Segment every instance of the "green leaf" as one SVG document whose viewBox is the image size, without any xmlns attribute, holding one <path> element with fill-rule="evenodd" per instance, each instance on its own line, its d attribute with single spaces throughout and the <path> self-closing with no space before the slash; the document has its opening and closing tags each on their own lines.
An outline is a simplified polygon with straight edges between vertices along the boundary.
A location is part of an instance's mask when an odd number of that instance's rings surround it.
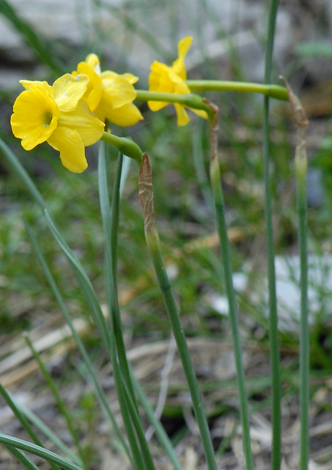
<svg viewBox="0 0 332 470">
<path fill-rule="evenodd" d="M 57 454 L 41 447 L 26 441 L 6 435 L 0 432 L 0 442 L 6 446 L 10 446 L 16 449 L 22 450 L 38 456 L 53 464 L 58 465 L 65 470 L 85 470 L 81 467 L 68 461 Z"/>
</svg>

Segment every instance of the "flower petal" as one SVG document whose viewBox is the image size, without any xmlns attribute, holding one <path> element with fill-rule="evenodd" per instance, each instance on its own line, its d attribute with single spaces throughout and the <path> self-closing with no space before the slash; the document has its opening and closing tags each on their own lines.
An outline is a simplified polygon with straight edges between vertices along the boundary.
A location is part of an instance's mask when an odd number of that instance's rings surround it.
<svg viewBox="0 0 332 470">
<path fill-rule="evenodd" d="M 178 51 L 179 59 L 183 61 L 184 60 L 191 45 L 193 37 L 184 37 L 178 44 Z"/>
<path fill-rule="evenodd" d="M 175 61 L 173 63 L 172 69 L 178 76 L 184 80 L 186 80 L 186 71 L 185 67 L 184 62 L 185 57 L 190 47 L 192 41 L 192 37 L 186 37 L 179 42 L 178 47 L 178 52 L 179 58 Z"/>
<path fill-rule="evenodd" d="M 125 104 L 132 102 L 136 97 L 136 92 L 134 88 L 126 79 L 119 75 L 115 77 L 113 72 L 106 71 L 101 74 L 104 93 L 102 99 L 111 102 L 113 108 L 121 107 Z"/>
<path fill-rule="evenodd" d="M 94 72 L 99 75 L 101 74 L 100 63 L 98 56 L 96 54 L 90 53 L 86 58 L 86 63 L 93 68 Z"/>
<path fill-rule="evenodd" d="M 77 74 L 75 71 L 74 76 L 79 74 L 83 74 L 88 76 L 89 80 L 86 91 L 83 96 L 82 99 L 86 101 L 93 112 L 96 109 L 102 97 L 103 92 L 102 87 L 102 81 L 100 76 L 94 70 L 92 66 L 85 62 L 82 62 L 78 64 L 77 70 Z"/>
<path fill-rule="evenodd" d="M 120 75 L 116 73 L 117 72 L 107 70 L 107 71 L 102 72 L 101 75 L 102 80 L 105 79 L 105 84 L 107 79 L 108 80 L 110 81 L 113 80 Z"/>
<path fill-rule="evenodd" d="M 22 140 L 21 144 L 25 150 L 30 150 L 39 144 L 47 140 L 56 128 L 58 119 L 60 113 L 58 107 L 53 99 L 49 95 L 43 86 L 37 85 L 31 85 L 29 89 L 22 92 L 15 101 L 13 109 L 14 114 L 11 117 L 11 124 L 14 135 Z"/>
<path fill-rule="evenodd" d="M 65 74 L 54 82 L 53 86 L 54 94 L 54 98 L 60 110 L 66 112 L 73 110 L 86 91 L 88 85 L 89 79 L 86 75 L 78 75 L 74 76 L 70 74 Z"/>
<path fill-rule="evenodd" d="M 174 84 L 170 78 L 169 72 L 170 68 L 164 64 L 156 61 L 151 65 L 151 72 L 149 76 L 149 91 L 172 93 L 174 92 Z"/>
<path fill-rule="evenodd" d="M 132 75 L 134 74 L 126 73 L 120 75 L 113 71 L 105 71 L 101 73 L 101 76 L 105 78 L 110 78 L 114 79 L 116 77 L 120 76 L 130 83 L 131 84 L 132 84 L 136 83 L 139 79 L 139 77 Z"/>
<path fill-rule="evenodd" d="M 184 80 L 183 80 L 178 76 L 171 71 L 170 73 L 170 77 L 174 80 L 174 93 L 177 94 L 189 94 L 191 93 L 190 89 L 187 85 Z"/>
<path fill-rule="evenodd" d="M 189 109 L 197 115 L 204 119 L 208 119 L 208 114 L 203 110 L 196 109 L 189 107 L 187 108 Z"/>
<path fill-rule="evenodd" d="M 122 73 L 122 77 L 126 79 L 130 84 L 135 84 L 139 79 L 139 77 L 135 76 L 132 74 L 128 73 L 124 73 L 123 75 Z"/>
<path fill-rule="evenodd" d="M 151 111 L 158 111 L 171 103 L 168 102 L 150 101 L 149 101 L 147 103 Z"/>
<path fill-rule="evenodd" d="M 177 122 L 178 126 L 183 126 L 187 124 L 190 120 L 184 107 L 184 106 L 181 105 L 177 103 L 174 103 L 177 115 Z"/>
<path fill-rule="evenodd" d="M 151 65 L 151 72 L 149 78 L 149 91 L 154 92 L 174 93 L 175 89 L 174 84 L 170 77 L 170 68 L 164 64 L 156 61 Z M 168 102 L 148 101 L 149 108 L 153 111 L 157 111 L 161 109 L 169 104 Z"/>
<path fill-rule="evenodd" d="M 19 81 L 26 90 L 30 89 L 31 87 L 35 85 L 43 87 L 47 92 L 49 95 L 49 96 L 53 98 L 54 94 L 53 89 L 53 87 L 49 85 L 46 81 L 35 81 L 25 80 L 21 80 Z"/>
<path fill-rule="evenodd" d="M 107 105 L 107 102 L 103 101 L 100 105 L 96 110 L 97 115 L 104 120 L 106 119 L 110 122 L 119 126 L 123 126 L 125 127 L 135 125 L 138 121 L 143 119 L 140 110 L 132 103 L 128 103 L 122 106 L 117 108 L 113 108 Z"/>
<path fill-rule="evenodd" d="M 84 145 L 79 133 L 75 130 L 64 127 L 58 127 L 48 140 L 48 143 L 54 148 L 60 152 L 60 158 L 63 166 L 73 173 L 82 173 L 88 166 L 85 156 L 85 152 Z"/>
<path fill-rule="evenodd" d="M 90 110 L 87 103 L 81 99 L 78 103 L 76 108 L 69 112 L 61 112 L 58 122 L 58 128 L 63 127 L 78 131 L 81 137 L 84 146 L 92 145 L 99 140 L 103 134 L 105 124 L 98 119 Z"/>
</svg>

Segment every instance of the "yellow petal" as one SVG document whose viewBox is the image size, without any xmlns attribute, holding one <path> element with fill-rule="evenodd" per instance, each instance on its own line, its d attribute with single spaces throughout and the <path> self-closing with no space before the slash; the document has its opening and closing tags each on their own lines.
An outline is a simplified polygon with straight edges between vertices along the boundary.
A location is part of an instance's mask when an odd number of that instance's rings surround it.
<svg viewBox="0 0 332 470">
<path fill-rule="evenodd" d="M 178 94 L 190 94 L 190 90 L 186 83 L 171 70 L 167 70 L 167 76 L 165 73 L 160 79 L 160 85 L 158 91 L 163 92 Z M 153 111 L 158 111 L 170 103 L 165 102 L 153 101 L 148 101 L 149 108 Z M 152 90 L 150 87 L 150 92 Z M 158 90 L 153 90 L 154 91 Z"/>
<path fill-rule="evenodd" d="M 149 91 L 169 93 L 185 94 L 190 93 L 190 89 L 183 81 L 183 80 L 174 73 L 171 68 L 170 68 L 165 65 L 155 61 L 152 65 L 151 68 L 152 71 L 149 77 Z M 157 111 L 161 109 L 169 104 L 168 102 L 148 101 L 149 108 L 153 111 Z"/>
<path fill-rule="evenodd" d="M 135 76 L 134 75 L 129 73 L 124 73 L 126 74 L 122 74 L 122 77 L 126 79 L 129 83 L 134 84 L 139 80 L 139 77 Z"/>
<path fill-rule="evenodd" d="M 113 73 L 107 71 L 102 73 L 102 81 L 104 93 L 103 92 L 102 100 L 105 100 L 109 102 L 113 108 L 121 107 L 125 104 L 132 102 L 136 97 L 136 92 L 134 88 L 126 79 L 121 76 L 114 77 Z"/>
<path fill-rule="evenodd" d="M 119 76 L 123 78 L 131 84 L 132 84 L 136 83 L 139 79 L 139 77 L 132 75 L 134 74 L 126 73 L 120 75 L 113 71 L 105 71 L 101 73 L 101 76 L 105 78 L 107 78 L 106 77 L 115 79 L 114 78 Z"/>
<path fill-rule="evenodd" d="M 183 126 L 187 124 L 190 120 L 184 107 L 181 105 L 177 103 L 174 103 L 177 115 L 177 122 L 178 126 Z"/>
<path fill-rule="evenodd" d="M 178 44 L 178 53 L 179 59 L 184 60 L 191 45 L 193 37 L 184 37 Z"/>
<path fill-rule="evenodd" d="M 77 70 L 78 74 L 83 74 L 88 76 L 89 80 L 86 91 L 82 97 L 88 104 L 91 110 L 94 111 L 98 105 L 102 97 L 103 90 L 102 89 L 102 81 L 100 76 L 94 70 L 92 66 L 85 62 L 82 62 L 78 64 Z"/>
<path fill-rule="evenodd" d="M 169 104 L 171 103 L 167 102 L 151 101 L 149 101 L 147 102 L 147 103 L 151 111 L 158 111 Z"/>
<path fill-rule="evenodd" d="M 56 128 L 58 119 L 60 112 L 54 100 L 49 95 L 43 86 L 35 85 L 31 85 L 29 89 L 21 93 L 15 101 L 13 109 L 14 114 L 11 117 L 11 122 L 12 130 L 15 136 L 23 140 L 21 143 L 24 149 L 29 150 L 48 139 Z"/>
<path fill-rule="evenodd" d="M 75 130 L 63 127 L 58 127 L 48 140 L 48 143 L 54 148 L 60 152 L 60 158 L 63 166 L 73 173 L 82 173 L 88 166 L 85 156 L 85 150 L 83 142 L 78 132 Z"/>
<path fill-rule="evenodd" d="M 85 147 L 93 144 L 99 140 L 103 134 L 105 125 L 90 110 L 86 102 L 81 100 L 78 103 L 76 108 L 69 112 L 61 112 L 58 122 L 58 128 L 63 127 L 78 131 Z"/>
<path fill-rule="evenodd" d="M 103 101 L 96 111 L 97 115 L 101 118 L 106 119 L 110 122 L 119 126 L 127 127 L 130 126 L 135 125 L 138 121 L 143 119 L 140 110 L 132 103 L 128 103 L 120 107 L 116 108 L 112 108 L 106 105 Z"/>
<path fill-rule="evenodd" d="M 53 86 L 54 94 L 54 98 L 60 110 L 67 112 L 72 110 L 76 107 L 78 102 L 84 94 L 87 88 L 89 80 L 87 76 L 81 74 L 74 76 L 70 74 L 65 74 L 54 82 Z"/>
<path fill-rule="evenodd" d="M 149 91 L 172 93 L 174 92 L 174 84 L 170 78 L 169 72 L 170 68 L 164 64 L 156 61 L 151 65 L 151 72 L 149 76 Z"/>
<path fill-rule="evenodd" d="M 105 81 L 108 80 L 112 80 L 119 76 L 116 72 L 107 70 L 107 71 L 102 72 L 101 75 L 102 80 L 105 79 Z"/>
<path fill-rule="evenodd" d="M 27 90 L 31 88 L 31 87 L 35 85 L 43 87 L 46 90 L 50 97 L 52 97 L 54 96 L 53 87 L 49 85 L 46 81 L 34 81 L 24 80 L 20 80 L 20 82 L 25 89 Z"/>
<path fill-rule="evenodd" d="M 183 61 L 179 59 L 173 63 L 172 71 L 177 75 L 177 76 L 183 80 L 187 80 L 187 76 L 185 66 Z"/>
<path fill-rule="evenodd" d="M 174 93 L 174 84 L 170 78 L 169 72 L 170 68 L 164 64 L 156 61 L 151 65 L 151 72 L 149 78 L 149 91 L 153 92 Z M 157 111 L 161 109 L 169 104 L 168 102 L 152 101 L 148 101 L 149 108 L 153 111 Z"/>
<path fill-rule="evenodd" d="M 195 108 L 188 107 L 188 109 L 189 109 L 197 115 L 204 119 L 208 119 L 208 117 L 207 113 L 203 110 L 193 109 Z"/>
<path fill-rule="evenodd" d="M 184 80 L 183 80 L 178 76 L 171 72 L 170 73 L 171 79 L 174 80 L 174 93 L 179 94 L 189 94 L 191 93 L 190 89 L 187 85 Z"/>
<path fill-rule="evenodd" d="M 178 53 L 179 57 L 173 64 L 172 68 L 175 73 L 181 78 L 186 81 L 186 71 L 185 67 L 184 62 L 185 57 L 190 47 L 192 41 L 192 37 L 186 37 L 179 42 L 178 47 Z"/>
<path fill-rule="evenodd" d="M 86 57 L 86 61 L 85 62 L 92 67 L 95 72 L 96 73 L 100 75 L 101 72 L 100 67 L 100 62 L 98 56 L 95 54 L 91 53 Z"/>
</svg>

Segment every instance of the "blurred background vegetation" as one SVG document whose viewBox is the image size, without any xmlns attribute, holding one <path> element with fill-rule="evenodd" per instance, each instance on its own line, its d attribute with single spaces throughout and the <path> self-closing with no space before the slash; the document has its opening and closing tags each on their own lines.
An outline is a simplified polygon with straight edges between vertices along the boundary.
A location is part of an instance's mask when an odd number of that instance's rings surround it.
<svg viewBox="0 0 332 470">
<path fill-rule="evenodd" d="M 70 72 L 92 51 L 99 55 L 103 69 L 133 73 L 141 77 L 136 88 L 147 89 L 150 63 L 155 60 L 170 64 L 177 58 L 177 41 L 190 34 L 194 39 L 188 58 L 188 78 L 263 81 L 264 53 L 267 25 L 268 2 L 248 0 L 215 1 L 211 0 L 174 0 L 163 2 L 153 0 L 15 1 L 0 1 L 0 136 L 12 149 L 37 184 L 67 242 L 79 257 L 104 304 L 103 239 L 99 206 L 96 167 L 97 145 L 88 150 L 89 169 L 82 175 L 70 174 L 61 164 L 55 152 L 44 144 L 27 153 L 11 133 L 9 121 L 14 100 L 21 91 L 20 79 L 53 81 L 62 73 Z M 208 177 L 208 153 L 207 124 L 194 116 L 186 127 L 178 128 L 172 106 L 157 113 L 150 112 L 145 103 L 138 103 L 145 119 L 130 129 L 111 127 L 115 134 L 132 138 L 150 155 L 155 185 L 155 210 L 168 267 L 179 303 L 187 337 L 229 340 L 229 329 L 223 291 L 223 268 L 215 234 Z M 330 375 L 332 364 L 332 275 L 328 255 L 331 251 L 332 175 L 331 95 L 332 47 L 329 42 L 332 32 L 332 9 L 329 0 L 281 2 L 277 26 L 273 79 L 276 84 L 280 74 L 285 76 L 302 98 L 311 122 L 308 135 L 309 171 L 309 244 L 311 253 L 318 257 L 313 260 L 311 350 L 312 372 L 318 378 Z M 268 357 L 267 346 L 262 140 L 262 96 L 210 93 L 208 97 L 220 107 L 220 157 L 233 253 L 233 267 L 237 284 L 244 344 Z M 21 216 L 22 212 L 34 228 L 43 251 L 73 316 L 88 318 L 85 302 L 68 264 L 46 227 L 28 193 L 0 155 L 0 339 L 2 358 L 7 358 L 14 341 L 23 330 L 45 332 L 62 326 L 61 315 L 28 239 Z M 137 168 L 134 162 L 130 166 L 122 200 L 119 242 L 119 291 L 128 348 L 169 338 L 169 325 L 145 245 L 141 210 L 138 199 Z M 295 200 L 293 165 L 294 134 L 286 103 L 271 102 L 271 141 L 276 252 L 280 258 L 283 280 L 295 290 L 286 293 L 292 300 L 288 303 L 280 289 L 283 326 L 280 336 L 284 361 L 282 365 L 285 397 L 292 397 L 297 386 L 290 372 L 297 366 L 296 270 L 291 263 L 297 253 Z M 257 375 L 269 378 L 267 365 L 258 373 L 253 365 L 252 402 L 269 413 L 269 389 L 266 382 L 258 382 Z M 98 340 L 92 329 L 86 338 L 96 358 L 100 353 Z M 232 414 L 232 405 L 211 405 L 211 417 L 226 411 Z M 110 182 L 115 168 L 116 152 L 111 149 Z M 312 394 L 326 382 L 316 379 Z M 77 370 L 77 357 L 69 367 Z M 248 348 L 249 364 L 252 350 Z"/>
</svg>

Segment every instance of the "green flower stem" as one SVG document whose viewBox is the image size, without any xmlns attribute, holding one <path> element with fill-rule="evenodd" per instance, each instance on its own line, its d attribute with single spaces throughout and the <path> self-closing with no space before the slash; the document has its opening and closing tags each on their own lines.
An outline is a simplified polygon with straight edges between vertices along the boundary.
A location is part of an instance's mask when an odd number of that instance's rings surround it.
<svg viewBox="0 0 332 470">
<path fill-rule="evenodd" d="M 250 430 L 250 425 L 247 400 L 244 369 L 243 365 L 236 301 L 233 280 L 230 251 L 227 229 L 224 200 L 221 182 L 220 169 L 218 157 L 218 108 L 210 102 L 210 106 L 214 114 L 214 118 L 210 125 L 210 175 L 212 190 L 215 206 L 215 212 L 224 268 L 225 282 L 229 308 L 229 316 L 231 325 L 233 344 L 233 349 L 237 374 L 237 382 L 240 406 L 240 417 L 242 426 L 243 446 L 247 470 L 253 470 L 254 467 L 251 447 Z"/>
<path fill-rule="evenodd" d="M 118 397 L 130 445 L 138 468 L 154 469 L 151 454 L 144 436 L 143 428 L 137 407 L 124 345 L 117 291 L 117 253 L 121 175 L 123 158 L 122 153 L 119 154 L 112 196 L 112 204 L 110 208 L 106 163 L 105 146 L 101 143 L 99 154 L 98 176 L 99 180 L 100 203 L 105 239 L 105 272 L 107 301 L 110 314 L 109 322 L 111 341 L 111 349 L 110 353 L 113 366 L 115 382 L 117 389 Z"/>
<path fill-rule="evenodd" d="M 101 140 L 115 147 L 123 154 L 135 160 L 139 166 L 142 162 L 142 156 L 143 152 L 135 142 L 129 139 L 116 136 L 108 132 L 104 132 L 103 137 L 102 135 Z"/>
<path fill-rule="evenodd" d="M 187 80 L 186 83 L 192 92 L 217 91 L 227 91 L 245 93 L 255 93 L 262 94 L 269 97 L 284 101 L 288 101 L 288 93 L 286 88 L 278 85 L 252 83 L 248 82 L 242 82 L 215 80 Z M 137 92 L 136 100 L 141 101 L 162 101 L 172 103 L 178 103 L 192 108 L 205 110 L 210 115 L 211 109 L 205 105 L 200 96 L 193 94 L 183 95 L 179 95 L 172 93 L 164 93 L 152 92 L 144 90 L 136 90 Z"/>
<path fill-rule="evenodd" d="M 291 89 L 286 80 L 287 89 L 288 87 L 291 116 L 297 129 L 296 135 L 297 141 L 295 156 L 295 168 L 297 195 L 298 219 L 298 234 L 299 240 L 300 262 L 301 313 L 300 330 L 300 419 L 301 423 L 300 436 L 300 455 L 299 470 L 308 470 L 309 452 L 309 422 L 310 354 L 308 316 L 308 276 L 307 253 L 307 213 L 306 190 L 307 163 L 306 146 L 306 130 L 309 124 L 307 117 L 300 102 Z"/>
<path fill-rule="evenodd" d="M 178 103 L 184 106 L 205 111 L 211 117 L 211 109 L 205 103 L 202 97 L 198 95 L 194 94 L 183 94 L 183 95 L 172 93 L 167 93 L 153 92 L 142 90 L 136 90 L 137 93 L 136 100 L 147 102 L 148 101 L 156 101 L 172 103 Z"/>
<path fill-rule="evenodd" d="M 264 171 L 264 198 L 267 251 L 268 273 L 269 309 L 269 328 L 270 350 L 271 377 L 272 387 L 272 463 L 271 461 L 272 470 L 280 470 L 281 462 L 281 392 L 280 369 L 280 360 L 278 330 L 276 283 L 274 243 L 272 219 L 272 201 L 270 185 L 270 153 L 269 130 L 269 95 L 264 96 L 263 121 L 263 149 Z M 268 35 L 266 47 L 264 84 L 270 87 L 275 28 L 276 18 L 278 7 L 278 0 L 272 0 L 270 10 L 268 26 Z"/>
<path fill-rule="evenodd" d="M 306 161 L 300 161 L 296 160 L 297 199 L 299 223 L 300 266 L 301 310 L 300 335 L 300 413 L 301 419 L 300 442 L 300 461 L 299 470 L 308 470 L 309 450 L 309 339 L 308 316 L 308 300 L 307 296 L 308 286 L 308 281 L 307 274 L 308 270 L 307 261 L 307 216 L 306 193 Z"/>
<path fill-rule="evenodd" d="M 177 345 L 191 396 L 193 406 L 201 436 L 205 453 L 207 464 L 209 470 L 217 470 L 213 447 L 202 401 L 188 347 L 180 319 L 178 310 L 172 289 L 163 259 L 158 232 L 155 221 L 153 202 L 152 177 L 148 157 L 145 153 L 139 175 L 139 193 L 144 215 L 144 224 L 146 241 L 150 253 L 169 318 L 171 326 Z"/>
<path fill-rule="evenodd" d="M 64 418 L 67 424 L 68 429 L 72 437 L 80 458 L 79 464 L 87 470 L 87 465 L 84 453 L 79 440 L 77 432 L 73 425 L 75 421 L 71 415 L 60 395 L 56 386 L 51 376 L 47 370 L 38 353 L 35 349 L 29 337 L 25 334 L 24 336 L 28 346 L 42 373 L 49 389 L 51 390 L 56 401 L 58 408 L 60 412 Z"/>
<path fill-rule="evenodd" d="M 276 286 L 275 261 L 274 241 L 272 219 L 272 200 L 270 184 L 269 141 L 269 125 L 268 121 L 269 107 L 267 101 L 267 97 L 264 100 L 263 142 L 264 172 L 265 224 L 266 230 L 268 281 L 268 288 L 269 296 L 268 300 L 269 308 L 269 330 L 270 352 L 271 375 L 272 389 L 272 470 L 279 470 L 281 463 L 281 395 L 280 372 L 280 360 L 278 330 L 277 301 Z"/>
<path fill-rule="evenodd" d="M 288 101 L 288 93 L 286 88 L 281 86 L 275 85 L 260 84 L 256 83 L 215 80 L 187 80 L 186 82 L 192 92 L 217 91 L 225 91 L 251 93 L 258 93 L 273 98 L 284 101 Z"/>
</svg>

